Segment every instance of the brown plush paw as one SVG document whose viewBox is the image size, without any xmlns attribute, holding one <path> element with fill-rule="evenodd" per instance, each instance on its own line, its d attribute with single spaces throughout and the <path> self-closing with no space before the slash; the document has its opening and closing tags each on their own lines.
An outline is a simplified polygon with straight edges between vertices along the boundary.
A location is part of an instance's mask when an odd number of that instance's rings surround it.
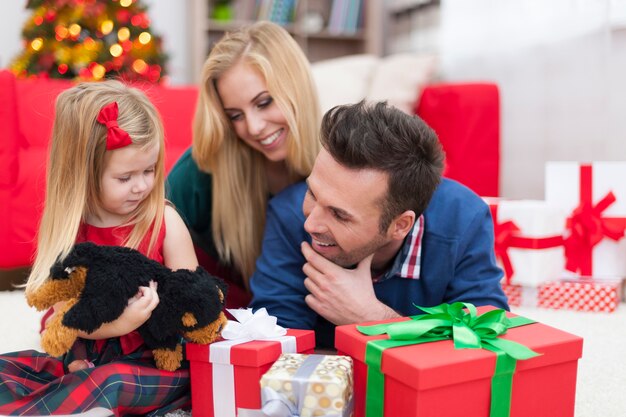
<svg viewBox="0 0 626 417">
<path fill-rule="evenodd" d="M 182 346 L 178 344 L 175 350 L 161 349 L 155 349 L 152 351 L 156 364 L 159 369 L 170 371 L 174 371 L 180 367 L 183 357 L 182 350 Z"/>
<path fill-rule="evenodd" d="M 75 305 L 77 301 L 75 298 L 66 302 L 47 322 L 45 331 L 43 332 L 41 342 L 42 347 L 46 352 L 52 356 L 60 356 L 69 351 L 78 336 L 78 330 L 64 326 L 62 322 L 65 313 Z"/>
<path fill-rule="evenodd" d="M 43 331 L 41 342 L 42 347 L 45 351 L 52 356 L 61 356 L 70 350 L 78 336 L 78 330 L 69 328 L 64 326 L 55 326 L 50 322 L 44 333 Z"/>
</svg>

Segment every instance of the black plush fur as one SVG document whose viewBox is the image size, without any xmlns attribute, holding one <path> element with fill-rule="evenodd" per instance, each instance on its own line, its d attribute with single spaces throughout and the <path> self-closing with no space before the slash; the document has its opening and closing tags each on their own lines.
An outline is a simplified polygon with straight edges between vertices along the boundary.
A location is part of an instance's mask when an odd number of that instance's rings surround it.
<svg viewBox="0 0 626 417">
<path fill-rule="evenodd" d="M 79 275 L 80 270 L 84 279 L 84 286 L 76 297 L 75 304 L 66 311 L 62 319 L 62 325 L 68 328 L 81 330 L 88 333 L 92 332 L 105 323 L 113 321 L 119 317 L 126 307 L 129 299 L 136 295 L 140 286 L 148 286 L 150 281 L 156 282 L 159 303 L 149 318 L 138 330 L 149 349 L 165 349 L 169 351 L 180 349 L 179 344 L 181 337 L 194 341 L 193 333 L 202 333 L 204 327 L 213 325 L 211 339 L 217 338 L 225 321 L 222 311 L 226 294 L 226 284 L 220 279 L 211 275 L 200 266 L 195 271 L 185 270 L 173 271 L 157 262 L 130 248 L 114 246 L 101 246 L 87 242 L 75 245 L 67 257 L 52 267 L 49 282 L 58 280 L 56 289 L 62 280 L 70 280 L 74 274 Z M 57 302 L 52 295 L 45 295 L 52 303 Z M 189 323 L 185 318 L 192 317 L 195 324 Z M 208 343 L 206 338 L 197 343 Z"/>
</svg>

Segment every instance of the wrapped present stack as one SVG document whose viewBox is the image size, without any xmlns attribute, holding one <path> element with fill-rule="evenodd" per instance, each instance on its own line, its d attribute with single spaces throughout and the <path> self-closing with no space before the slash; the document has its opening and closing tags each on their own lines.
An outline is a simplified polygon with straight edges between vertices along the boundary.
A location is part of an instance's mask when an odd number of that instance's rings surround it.
<svg viewBox="0 0 626 417">
<path fill-rule="evenodd" d="M 454 417 L 461 416 L 484 417 L 570 417 L 574 415 L 577 363 L 582 354 L 582 338 L 498 309 L 487 307 L 476 308 L 468 303 L 453 303 L 430 308 L 422 308 L 424 315 L 362 325 L 337 326 L 335 345 L 339 353 L 351 356 L 354 362 L 354 417 Z"/>
<path fill-rule="evenodd" d="M 248 309 L 240 310 L 228 310 L 238 321 L 229 321 L 222 333 L 224 340 L 207 345 L 187 343 L 186 348 L 187 358 L 190 362 L 193 417 L 235 417 L 241 414 L 241 410 L 258 410 L 262 407 L 261 393 L 259 382 L 264 374 L 283 353 L 312 353 L 315 345 L 314 331 L 286 329 L 276 325 L 276 318 L 268 315 L 264 308 L 254 313 Z"/>
<path fill-rule="evenodd" d="M 535 201 L 487 199 L 493 212 L 496 256 L 505 273 L 502 285 L 511 306 L 536 306 L 549 308 L 599 312 L 613 312 L 618 306 L 622 298 L 621 289 L 626 273 L 626 240 L 623 235 L 626 225 L 626 184 L 622 180 L 626 174 L 626 162 L 596 162 L 588 164 L 576 162 L 548 162 L 546 168 L 545 201 Z"/>
<path fill-rule="evenodd" d="M 544 283 L 539 290 L 539 306 L 543 307 L 572 309 L 582 311 L 611 312 L 616 309 L 621 299 L 622 282 L 626 275 L 626 240 L 624 236 L 626 225 L 626 183 L 622 180 L 626 174 L 626 162 L 596 162 L 588 164 L 575 162 L 549 162 L 546 167 L 546 201 L 569 209 L 564 235 L 564 267 L 570 274 L 557 282 Z"/>
<path fill-rule="evenodd" d="M 537 305 L 538 286 L 544 282 L 557 280 L 563 273 L 564 269 L 563 231 L 566 223 L 566 210 L 556 205 L 552 205 L 544 201 L 532 200 L 509 200 L 498 198 L 485 198 L 490 207 L 494 224 L 496 257 L 505 274 L 502 285 L 511 306 L 528 306 Z"/>
</svg>

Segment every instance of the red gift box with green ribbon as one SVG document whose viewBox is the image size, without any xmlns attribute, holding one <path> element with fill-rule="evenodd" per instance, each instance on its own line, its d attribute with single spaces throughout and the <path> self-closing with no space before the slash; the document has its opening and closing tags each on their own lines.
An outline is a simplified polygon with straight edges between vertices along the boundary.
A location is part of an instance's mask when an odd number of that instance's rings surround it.
<svg viewBox="0 0 626 417">
<path fill-rule="evenodd" d="M 354 361 L 354 417 L 454 417 L 463 416 L 482 417 L 521 416 L 546 417 L 573 416 L 578 358 L 582 356 L 582 338 L 493 307 L 476 308 L 469 303 L 453 303 L 430 308 L 421 308 L 428 314 L 380 322 L 337 326 L 335 343 L 338 353 L 351 356 Z"/>
</svg>

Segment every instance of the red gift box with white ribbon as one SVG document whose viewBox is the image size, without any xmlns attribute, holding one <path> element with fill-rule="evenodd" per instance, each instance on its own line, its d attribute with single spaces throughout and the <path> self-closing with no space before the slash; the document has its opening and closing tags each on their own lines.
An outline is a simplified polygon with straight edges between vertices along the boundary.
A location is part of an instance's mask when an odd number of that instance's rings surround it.
<svg viewBox="0 0 626 417">
<path fill-rule="evenodd" d="M 186 355 L 190 363 L 192 399 L 192 417 L 237 417 L 239 410 L 260 409 L 262 405 L 261 399 L 260 380 L 263 375 L 279 357 L 283 353 L 312 353 L 315 346 L 315 334 L 310 330 L 284 329 L 276 325 L 276 317 L 268 316 L 264 308 L 252 314 L 250 309 L 228 310 L 239 322 L 229 321 L 221 336 L 230 339 L 202 345 L 190 343 L 186 344 Z"/>
</svg>

